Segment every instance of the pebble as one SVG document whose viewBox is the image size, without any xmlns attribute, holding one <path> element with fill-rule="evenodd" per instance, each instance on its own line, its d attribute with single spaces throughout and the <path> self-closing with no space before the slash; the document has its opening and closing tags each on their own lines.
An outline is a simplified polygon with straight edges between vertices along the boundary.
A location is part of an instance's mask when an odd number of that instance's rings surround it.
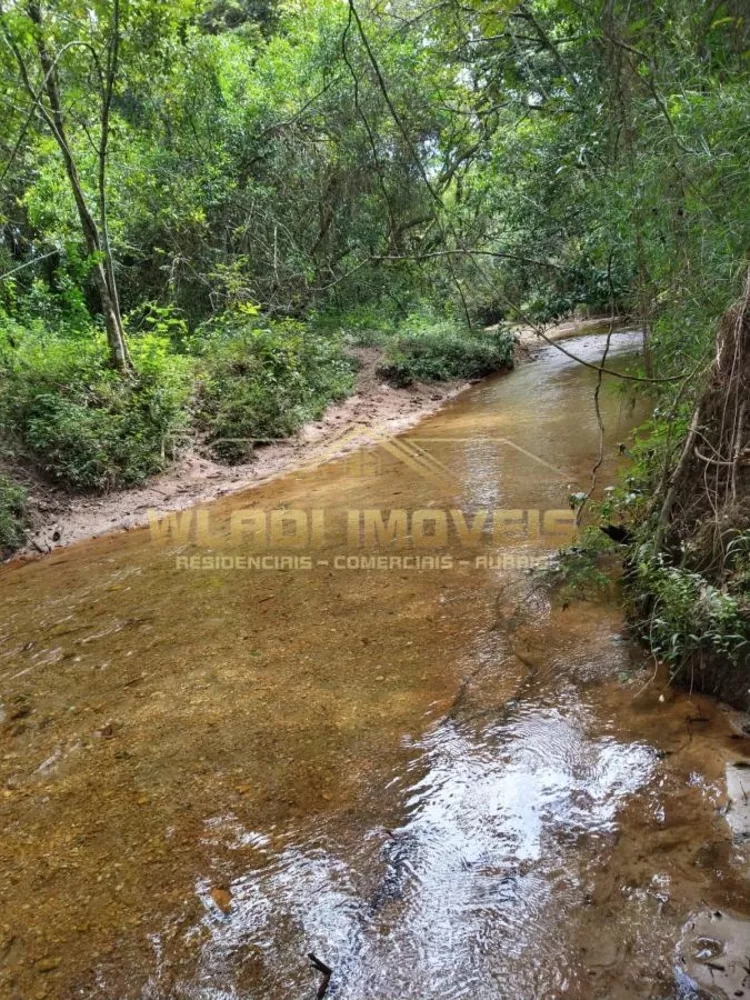
<svg viewBox="0 0 750 1000">
<path fill-rule="evenodd" d="M 210 895 L 216 905 L 225 914 L 229 912 L 231 907 L 232 895 L 230 891 L 222 887 L 212 887 L 210 891 Z"/>
<path fill-rule="evenodd" d="M 36 968 L 39 973 L 48 973 L 57 969 L 61 963 L 61 959 L 58 957 L 46 957 L 37 963 Z"/>
</svg>

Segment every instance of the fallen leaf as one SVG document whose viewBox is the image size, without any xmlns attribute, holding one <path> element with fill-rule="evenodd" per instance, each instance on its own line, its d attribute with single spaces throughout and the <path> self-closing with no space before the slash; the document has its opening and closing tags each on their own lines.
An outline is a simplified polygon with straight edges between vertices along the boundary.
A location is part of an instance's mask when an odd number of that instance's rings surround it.
<svg viewBox="0 0 750 1000">
<path fill-rule="evenodd" d="M 223 887 L 211 887 L 210 894 L 214 902 L 221 911 L 226 914 L 230 911 L 232 898 L 233 898 L 231 892 L 227 889 Z"/>
</svg>

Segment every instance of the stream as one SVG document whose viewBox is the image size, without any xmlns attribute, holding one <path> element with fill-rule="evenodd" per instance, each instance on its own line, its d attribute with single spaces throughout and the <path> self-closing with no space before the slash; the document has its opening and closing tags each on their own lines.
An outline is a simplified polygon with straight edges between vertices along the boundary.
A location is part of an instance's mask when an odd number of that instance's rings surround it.
<svg viewBox="0 0 750 1000">
<path fill-rule="evenodd" d="M 491 1000 L 750 997 L 750 725 L 747 718 L 710 699 L 672 690 L 650 655 L 628 639 L 616 593 L 586 602 L 563 599 L 540 572 L 572 536 L 569 494 L 588 490 L 600 440 L 593 402 L 596 374 L 547 347 L 531 362 L 474 386 L 397 440 L 373 437 L 371 445 L 135 531 L 84 542 L 29 563 L 0 569 L 0 998 L 11 1000 L 312 1000 L 325 983 L 307 954 L 333 969 L 325 996 L 343 1000 Z M 605 376 L 601 402 L 606 434 L 597 490 L 614 483 L 633 429 L 647 414 Z M 612 337 L 611 364 L 627 368 L 641 338 L 625 331 Z M 579 356 L 597 364 L 606 338 L 597 334 L 568 342 Z"/>
</svg>

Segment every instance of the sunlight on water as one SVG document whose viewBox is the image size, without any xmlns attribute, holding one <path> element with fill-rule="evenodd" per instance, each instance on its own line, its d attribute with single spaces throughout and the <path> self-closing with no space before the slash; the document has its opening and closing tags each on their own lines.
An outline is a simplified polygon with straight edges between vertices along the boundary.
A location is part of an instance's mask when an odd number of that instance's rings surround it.
<svg viewBox="0 0 750 1000">
<path fill-rule="evenodd" d="M 145 530 L 86 543 L 0 574 L 3 619 L 0 632 L 4 916 L 0 920 L 0 996 L 115 1000 L 281 1000 L 314 997 L 322 979 L 306 959 L 310 951 L 334 969 L 328 995 L 339 1000 L 677 997 L 705 975 L 689 929 L 707 907 L 750 911 L 746 860 L 722 814 L 725 767 L 740 751 L 721 706 L 672 693 L 624 635 L 621 612 L 611 603 L 567 604 L 526 569 L 529 557 L 553 555 L 559 542 L 535 528 L 534 513 L 567 509 L 569 493 L 588 489 L 600 441 L 591 398 L 597 374 L 545 349 L 537 361 L 474 387 L 399 440 L 326 465 L 302 470 L 210 506 L 215 532 L 209 545 L 176 539 L 157 544 Z M 246 551 L 231 530 L 233 513 L 322 510 L 326 524 L 311 569 L 190 571 L 177 558 Z M 404 512 L 405 537 L 380 542 L 383 553 L 414 552 L 420 526 L 443 517 L 452 534 L 429 544 L 453 560 L 450 571 L 397 562 L 394 569 L 338 570 L 335 559 L 352 551 L 347 511 Z M 631 429 L 647 412 L 607 378 L 601 401 L 607 431 L 597 490 L 613 483 Z M 476 513 L 510 513 L 522 535 L 469 534 Z M 611 364 L 627 365 L 640 336 L 626 333 L 613 337 Z M 602 335 L 567 342 L 577 355 L 594 364 L 602 357 Z M 465 515 L 464 538 L 453 527 L 453 510 Z"/>
</svg>

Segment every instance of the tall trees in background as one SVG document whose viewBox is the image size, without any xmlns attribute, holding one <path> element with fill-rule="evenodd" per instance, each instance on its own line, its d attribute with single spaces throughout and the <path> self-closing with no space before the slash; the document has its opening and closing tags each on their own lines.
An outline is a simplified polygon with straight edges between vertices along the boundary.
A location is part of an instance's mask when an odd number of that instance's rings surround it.
<svg viewBox="0 0 750 1000">
<path fill-rule="evenodd" d="M 750 181 L 744 139 L 750 119 L 750 23 L 740 0 L 600 0 L 582 5 L 574 0 L 400 0 L 386 5 L 363 0 L 283 3 L 187 0 L 167 5 L 148 0 L 3 0 L 0 88 L 9 127 L 0 139 L 6 270 L 53 249 L 58 280 L 84 280 L 74 247 L 82 244 L 89 264 L 88 294 L 105 322 L 114 363 L 128 365 L 121 316 L 154 305 L 178 308 L 189 323 L 249 301 L 282 316 L 379 302 L 398 313 L 425 296 L 482 323 L 501 318 L 549 318 L 581 305 L 608 309 L 613 288 L 619 305 L 640 314 L 657 350 L 676 330 L 663 317 L 684 317 L 675 365 L 729 298 L 750 238 Z M 22 295 L 42 273 L 32 265 L 13 279 Z"/>
<path fill-rule="evenodd" d="M 112 364 L 123 372 L 130 366 L 123 328 L 107 220 L 107 169 L 112 101 L 117 80 L 120 40 L 120 0 L 112 0 L 109 10 L 57 4 L 48 9 L 38 0 L 0 8 L 0 29 L 19 76 L 19 91 L 24 92 L 29 108 L 27 120 L 38 120 L 47 127 L 57 146 L 75 205 L 104 320 Z M 91 209 L 78 164 L 78 158 L 69 134 L 70 115 L 76 118 L 95 150 L 96 210 Z M 70 90 L 63 88 L 62 77 L 69 81 Z M 79 29 L 85 26 L 89 30 L 79 34 Z"/>
</svg>

